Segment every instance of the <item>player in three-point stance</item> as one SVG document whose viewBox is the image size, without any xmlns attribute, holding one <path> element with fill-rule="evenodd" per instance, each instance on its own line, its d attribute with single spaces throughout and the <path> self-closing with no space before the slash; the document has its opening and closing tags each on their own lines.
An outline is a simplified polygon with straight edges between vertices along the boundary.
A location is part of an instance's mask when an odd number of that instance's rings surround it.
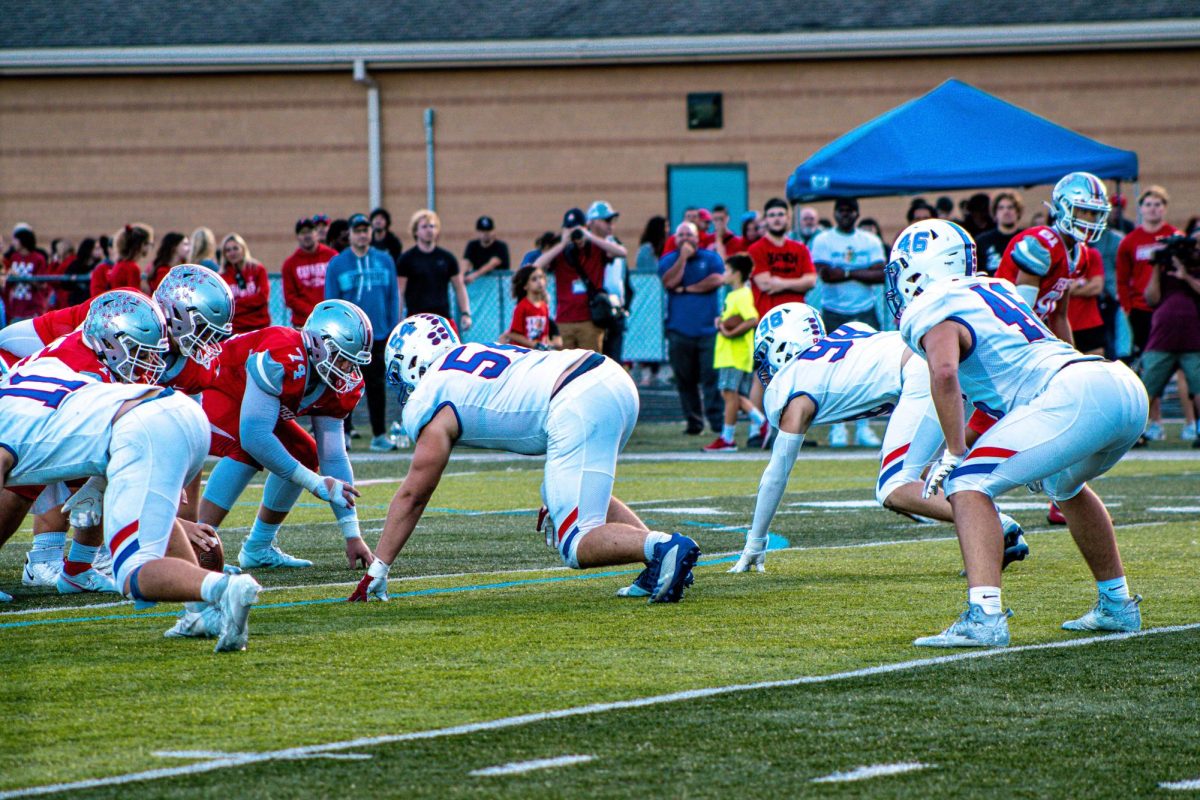
<svg viewBox="0 0 1200 800">
<path fill-rule="evenodd" d="M 778 430 L 768 465 L 760 481 L 753 519 L 742 555 L 730 572 L 763 571 L 770 526 L 807 431 L 812 425 L 863 419 L 890 413 L 875 494 L 880 505 L 900 513 L 953 522 L 952 512 L 945 498 L 923 498 L 921 473 L 943 445 L 942 431 L 930 399 L 928 373 L 925 363 L 907 348 L 897 332 L 880 332 L 863 323 L 849 323 L 827 334 L 816 310 L 802 303 L 789 303 L 771 310 L 756 329 L 755 358 L 758 378 L 765 387 L 764 406 L 771 424 Z M 1011 517 L 1002 514 L 1005 550 L 1004 564 L 1025 558 L 1029 551 L 1020 527 Z"/>
<path fill-rule="evenodd" d="M 648 564 L 638 582 L 648 587 L 649 602 L 675 602 L 680 600 L 700 551 L 694 540 L 681 535 L 651 531 L 625 504 L 611 495 L 618 455 L 635 426 L 639 405 L 636 388 L 619 364 L 586 350 L 532 351 L 510 345 L 462 344 L 443 317 L 420 313 L 403 320 L 392 333 L 386 349 L 388 382 L 402 388 L 402 424 L 415 445 L 411 468 L 392 501 L 371 567 L 350 600 L 387 599 L 388 570 L 416 526 L 457 444 L 547 457 L 541 495 L 551 517 L 546 544 L 556 547 L 565 565 L 576 569 L 639 562 Z"/>
<path fill-rule="evenodd" d="M 1008 617 L 1000 602 L 1002 547 L 994 497 L 1020 485 L 1042 488 L 1060 506 L 1073 537 L 1097 583 L 1100 597 L 1091 611 L 1062 625 L 1067 630 L 1134 631 L 1140 629 L 1139 596 L 1130 596 L 1111 520 L 1101 500 L 1085 483 L 1111 469 L 1135 442 L 1146 424 L 1148 405 L 1145 389 L 1126 366 L 1081 354 L 1051 333 L 1008 281 L 974 276 L 976 261 L 975 243 L 961 227 L 943 220 L 926 220 L 908 227 L 898 240 L 887 268 L 888 302 L 899 319 L 904 340 L 929 366 L 931 393 L 947 445 L 941 457 L 930 469 L 925 491 L 927 497 L 945 482 L 968 578 L 968 609 L 943 633 L 917 639 L 915 645 L 936 647 L 1001 646 L 1009 644 Z M 968 452 L 965 442 L 962 395 L 978 407 L 981 402 L 1001 417 Z M 1074 212 L 1094 222 L 1101 212 L 1078 208 Z"/>
</svg>

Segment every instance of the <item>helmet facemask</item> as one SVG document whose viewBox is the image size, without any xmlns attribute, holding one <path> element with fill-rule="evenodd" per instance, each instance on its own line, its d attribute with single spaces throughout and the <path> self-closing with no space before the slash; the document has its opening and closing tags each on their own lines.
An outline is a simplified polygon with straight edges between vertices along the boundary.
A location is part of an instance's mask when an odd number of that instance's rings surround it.
<svg viewBox="0 0 1200 800">
<path fill-rule="evenodd" d="M 147 345 L 137 341 L 123 332 L 119 332 L 103 338 L 94 345 L 112 373 L 125 383 L 139 383 L 154 384 L 158 382 L 166 368 L 165 355 L 169 350 L 165 338 L 157 345 Z"/>
<path fill-rule="evenodd" d="M 364 350 L 354 354 L 348 353 L 341 349 L 330 336 L 305 335 L 308 342 L 309 353 L 319 378 L 338 394 L 347 394 L 363 383 L 362 367 L 370 362 L 371 354 L 369 350 Z"/>
<path fill-rule="evenodd" d="M 190 358 L 207 369 L 220 354 L 223 342 L 232 335 L 232 323 L 221 327 L 215 326 L 195 308 L 187 308 L 183 316 L 173 313 L 169 322 L 171 338 L 185 357 Z"/>
</svg>

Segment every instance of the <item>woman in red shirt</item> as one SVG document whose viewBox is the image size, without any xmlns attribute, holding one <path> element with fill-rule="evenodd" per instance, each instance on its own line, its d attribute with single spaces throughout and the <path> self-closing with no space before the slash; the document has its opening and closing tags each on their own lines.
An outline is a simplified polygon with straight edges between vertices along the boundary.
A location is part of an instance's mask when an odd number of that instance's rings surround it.
<svg viewBox="0 0 1200 800">
<path fill-rule="evenodd" d="M 165 234 L 153 261 L 153 267 L 149 283 L 150 292 L 153 293 L 172 267 L 187 263 L 191 253 L 191 241 L 182 233 L 174 231 Z"/>
<path fill-rule="evenodd" d="M 132 223 L 125 226 L 123 230 L 117 233 L 114 243 L 117 253 L 117 260 L 109 270 L 108 284 L 103 291 L 126 288 L 146 293 L 145 277 L 140 262 L 149 256 L 154 245 L 154 229 L 145 223 Z"/>
<path fill-rule="evenodd" d="M 3 294 L 7 312 L 7 323 L 11 323 L 38 316 L 45 311 L 46 292 L 43 284 L 22 281 L 13 279 L 40 277 L 49 273 L 46 259 L 37 248 L 36 235 L 28 228 L 19 228 L 13 232 L 14 249 L 3 263 L 8 280 L 3 285 Z"/>
<path fill-rule="evenodd" d="M 230 233 L 223 239 L 221 247 L 222 276 L 230 286 L 235 299 L 233 330 L 235 334 L 261 329 L 271 324 L 269 309 L 269 281 L 265 266 L 253 260 L 244 239 L 238 233 Z"/>
</svg>

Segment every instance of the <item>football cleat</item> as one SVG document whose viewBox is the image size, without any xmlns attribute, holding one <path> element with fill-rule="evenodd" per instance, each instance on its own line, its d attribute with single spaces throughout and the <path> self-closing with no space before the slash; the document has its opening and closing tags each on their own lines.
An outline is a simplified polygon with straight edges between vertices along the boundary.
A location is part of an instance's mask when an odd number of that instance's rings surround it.
<svg viewBox="0 0 1200 800">
<path fill-rule="evenodd" d="M 1051 503 L 1047 513 L 1047 520 L 1049 524 L 1056 525 L 1063 525 L 1067 524 L 1067 520 L 1056 503 Z"/>
<path fill-rule="evenodd" d="M 654 581 L 649 567 L 643 569 L 630 585 L 617 590 L 616 595 L 622 597 L 644 598 L 650 596 L 654 588 Z M 690 569 L 684 580 L 684 588 L 690 587 L 694 582 L 694 577 Z"/>
<path fill-rule="evenodd" d="M 856 425 L 855 442 L 856 446 L 863 447 L 877 448 L 882 445 L 882 441 L 874 431 L 866 424 Z"/>
<path fill-rule="evenodd" d="M 1002 570 L 1014 561 L 1022 561 L 1030 554 L 1030 549 L 1023 535 L 1023 529 L 1013 520 L 1010 527 L 1007 527 L 1004 533 L 1004 549 L 1002 565 Z"/>
<path fill-rule="evenodd" d="M 652 560 L 647 568 L 653 581 L 653 587 L 649 599 L 650 603 L 667 602 L 671 603 L 678 602 L 682 598 L 685 582 L 700 554 L 699 546 L 690 538 L 678 533 L 672 533 L 670 539 L 655 546 Z"/>
<path fill-rule="evenodd" d="M 272 541 L 268 548 L 252 547 L 245 543 L 241 547 L 238 559 L 240 567 L 244 569 L 259 568 L 306 568 L 314 565 L 311 561 L 294 557 L 282 551 L 276 542 Z"/>
<path fill-rule="evenodd" d="M 849 443 L 847 430 L 843 422 L 831 426 L 829 434 L 829 446 L 835 448 L 843 448 L 847 447 Z"/>
<path fill-rule="evenodd" d="M 1007 646 L 1010 640 L 1007 619 L 1013 615 L 1011 609 L 997 614 L 990 615 L 985 613 L 979 604 L 968 604 L 967 610 L 949 627 L 940 634 L 919 638 L 913 641 L 914 646 L 935 647 L 996 647 Z"/>
<path fill-rule="evenodd" d="M 738 449 L 735 443 L 727 441 L 718 436 L 714 441 L 702 448 L 702 451 L 711 453 L 722 452 L 728 452 L 732 453 L 737 452 Z"/>
<path fill-rule="evenodd" d="M 1133 632 L 1141 629 L 1141 618 L 1139 606 L 1143 599 L 1141 595 L 1135 595 L 1116 608 L 1101 597 L 1091 610 L 1080 618 L 1063 622 L 1062 629 L 1074 631 L 1094 631 Z"/>
<path fill-rule="evenodd" d="M 50 549 L 45 551 L 30 550 L 26 555 L 26 559 L 22 574 L 22 582 L 24 586 L 53 588 L 57 586 L 58 578 L 62 568 L 62 552 L 58 549 Z"/>
<path fill-rule="evenodd" d="M 106 592 L 116 593 L 117 590 L 112 580 L 95 569 L 95 567 L 74 575 L 69 575 L 64 571 L 60 572 L 56 581 L 56 586 L 59 594 L 67 594 L 89 592 L 101 593 Z"/>
<path fill-rule="evenodd" d="M 369 449 L 374 452 L 389 452 L 397 449 L 395 441 L 387 435 L 374 436 L 370 443 Z"/>
<path fill-rule="evenodd" d="M 228 583 L 217 604 L 220 615 L 220 628 L 219 637 L 213 652 L 231 652 L 245 650 L 248 639 L 248 616 L 250 609 L 257 601 L 261 586 L 248 574 L 229 577 Z"/>
<path fill-rule="evenodd" d="M 112 557 L 107 545 L 99 547 L 93 561 L 92 568 L 111 580 L 113 577 L 113 562 Z"/>
<path fill-rule="evenodd" d="M 185 611 L 172 628 L 163 633 L 165 638 L 214 638 L 220 635 L 221 629 L 221 611 L 218 604 L 211 603 L 206 605 L 201 612 Z"/>
</svg>

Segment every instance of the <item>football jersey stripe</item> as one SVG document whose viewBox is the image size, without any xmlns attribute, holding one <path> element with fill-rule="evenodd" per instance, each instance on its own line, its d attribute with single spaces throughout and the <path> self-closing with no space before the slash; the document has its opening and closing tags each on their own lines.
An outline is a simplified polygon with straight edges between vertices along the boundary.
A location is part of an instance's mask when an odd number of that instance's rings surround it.
<svg viewBox="0 0 1200 800">
<path fill-rule="evenodd" d="M 907 443 L 895 449 L 884 457 L 882 462 L 885 467 L 893 460 L 903 455 L 908 452 L 911 443 Z"/>
<path fill-rule="evenodd" d="M 965 460 L 971 460 L 977 458 L 1008 458 L 1016 454 L 1018 451 L 995 447 L 981 447 L 973 450 L 967 455 Z"/>
</svg>

